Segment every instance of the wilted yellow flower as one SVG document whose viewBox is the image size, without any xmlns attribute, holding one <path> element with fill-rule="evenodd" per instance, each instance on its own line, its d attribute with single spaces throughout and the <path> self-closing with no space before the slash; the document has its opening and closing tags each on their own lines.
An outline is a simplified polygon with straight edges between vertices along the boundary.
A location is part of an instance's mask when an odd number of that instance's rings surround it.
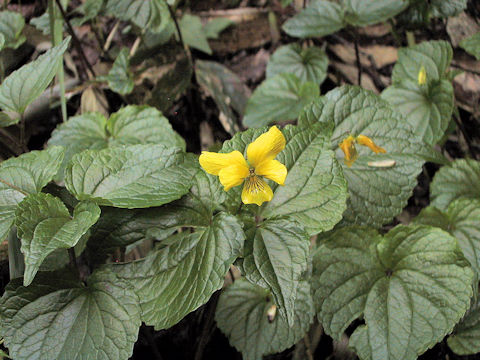
<svg viewBox="0 0 480 360">
<path fill-rule="evenodd" d="M 424 66 L 422 66 L 418 74 L 418 83 L 419 85 L 423 85 L 426 84 L 427 80 L 427 74 Z"/>
<path fill-rule="evenodd" d="M 344 160 L 345 164 L 349 167 L 353 164 L 358 157 L 358 154 L 355 147 L 355 138 L 351 135 L 350 135 L 342 141 L 339 145 L 340 149 L 343 151 L 345 155 Z"/>
<path fill-rule="evenodd" d="M 357 143 L 362 146 L 366 146 L 376 153 L 386 153 L 386 150 L 382 148 L 377 145 L 368 137 L 364 135 L 358 135 L 356 138 L 350 135 L 342 141 L 339 145 L 340 149 L 342 150 L 345 155 L 344 160 L 345 164 L 349 167 L 353 164 L 358 157 L 358 154 L 355 145 Z"/>
<path fill-rule="evenodd" d="M 247 147 L 247 162 L 240 151 L 233 151 L 229 153 L 216 153 L 203 151 L 199 159 L 200 164 L 205 171 L 210 174 L 219 176 L 220 183 L 224 186 L 224 190 L 226 191 L 245 182 L 241 196 L 244 204 L 256 204 L 259 206 L 266 201 L 270 201 L 273 197 L 273 192 L 269 185 L 264 181 L 262 177 L 272 180 L 283 186 L 288 172 L 285 165 L 274 159 L 285 147 L 286 142 L 284 137 L 280 130 L 274 125 L 265 133 L 261 135 Z"/>
<path fill-rule="evenodd" d="M 378 146 L 368 137 L 363 135 L 358 135 L 360 136 L 357 136 L 356 140 L 359 145 L 367 146 L 369 148 L 374 152 L 378 154 L 379 153 L 386 153 L 386 150 Z"/>
</svg>

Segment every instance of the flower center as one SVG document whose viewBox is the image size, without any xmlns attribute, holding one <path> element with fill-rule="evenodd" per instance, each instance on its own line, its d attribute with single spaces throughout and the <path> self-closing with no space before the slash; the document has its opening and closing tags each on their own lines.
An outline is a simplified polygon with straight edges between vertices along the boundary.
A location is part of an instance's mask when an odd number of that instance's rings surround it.
<svg viewBox="0 0 480 360">
<path fill-rule="evenodd" d="M 252 177 L 250 176 L 255 176 L 255 167 L 254 169 L 253 167 L 249 169 L 249 176 Z"/>
</svg>

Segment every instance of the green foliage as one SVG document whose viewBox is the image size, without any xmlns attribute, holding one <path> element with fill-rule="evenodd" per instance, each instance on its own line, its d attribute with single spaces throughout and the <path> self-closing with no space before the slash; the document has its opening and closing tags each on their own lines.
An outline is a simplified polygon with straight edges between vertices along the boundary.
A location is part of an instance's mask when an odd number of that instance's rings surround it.
<svg viewBox="0 0 480 360">
<path fill-rule="evenodd" d="M 198 16 L 187 14 L 185 14 L 179 22 L 180 29 L 182 36 L 183 40 L 187 45 L 211 55 L 212 51 L 208 43 L 207 37 L 200 19 Z"/>
<path fill-rule="evenodd" d="M 124 279 L 139 296 L 142 313 L 142 319 L 147 325 L 151 325 L 158 329 L 166 329 L 177 323 L 187 314 L 205 303 L 215 291 L 222 287 L 226 273 L 236 257 L 240 255 L 243 247 L 244 236 L 241 225 L 235 217 L 224 213 L 219 213 L 213 217 L 209 226 L 199 228 L 193 233 L 181 232 L 162 242 L 158 249 L 153 251 L 143 260 L 126 264 L 112 265 L 112 269 L 120 278 Z"/>
<path fill-rule="evenodd" d="M 135 106 L 131 105 L 123 108 L 111 115 L 108 120 L 102 115 L 98 113 L 88 113 L 72 117 L 65 123 L 60 124 L 53 132 L 47 145 L 52 146 L 58 145 L 65 147 L 65 157 L 58 175 L 58 179 L 63 179 L 65 167 L 74 155 L 88 149 L 102 149 L 121 145 L 136 144 L 162 144 L 166 146 L 175 146 L 185 149 L 185 142 L 172 128 L 168 120 L 155 108 L 144 106 Z"/>
<path fill-rule="evenodd" d="M 19 203 L 29 194 L 34 194 L 40 192 L 45 185 L 54 177 L 58 170 L 63 158 L 63 149 L 59 147 L 52 147 L 43 151 L 33 151 L 15 158 L 8 159 L 0 164 L 0 239 L 4 239 L 13 224 L 15 217 L 15 211 Z"/>
<path fill-rule="evenodd" d="M 303 108 L 303 107 L 315 99 L 319 97 L 319 90 L 318 85 L 310 82 L 302 82 L 296 75 L 283 73 L 267 79 L 258 87 L 257 87 L 248 101 L 245 111 L 245 115 L 243 119 L 243 125 L 250 127 L 261 127 L 274 122 L 296 119 Z"/>
<path fill-rule="evenodd" d="M 473 269 L 477 272 L 477 276 L 480 272 L 480 199 L 458 199 L 451 202 L 445 212 L 440 211 L 434 207 L 427 207 L 414 219 L 415 223 L 434 226 L 442 229 L 448 232 L 457 239 L 465 257 L 468 259 Z"/>
<path fill-rule="evenodd" d="M 317 315 L 327 333 L 337 339 L 354 319 L 363 316 L 366 324 L 356 328 L 350 339 L 350 344 L 361 359 L 392 359 L 413 360 L 448 334 L 468 309 L 472 292 L 473 273 L 455 238 L 440 229 L 424 226 L 397 226 L 383 237 L 374 229 L 358 227 L 345 228 L 332 232 L 323 240 L 315 254 L 312 284 Z"/>
<path fill-rule="evenodd" d="M 9 75 L 0 85 L 0 107 L 5 111 L 21 114 L 25 111 L 26 107 L 38 97 L 48 86 L 62 64 L 63 54 L 66 50 L 69 44 L 70 38 L 66 38 L 61 44 L 51 49 L 34 61 L 23 66 Z M 21 117 L 15 116 L 8 125 L 10 125 L 18 122 Z"/>
<path fill-rule="evenodd" d="M 314 37 L 319 37 L 331 34 L 342 29 L 345 25 L 343 10 L 339 4 L 324 0 L 313 0 L 309 5 L 298 14 L 285 22 L 283 29 L 288 35 L 301 38 Z"/>
<path fill-rule="evenodd" d="M 380 146 L 386 150 L 386 154 L 373 154 L 369 149 L 362 147 L 358 149 L 359 158 L 350 168 L 343 164 L 343 170 L 348 186 L 350 196 L 347 205 L 347 209 L 343 216 L 343 223 L 352 223 L 377 227 L 389 222 L 402 211 L 416 184 L 416 178 L 420 172 L 425 158 L 435 156 L 433 150 L 419 139 L 408 124 L 388 103 L 372 93 L 355 86 L 343 86 L 333 90 L 325 96 L 328 101 L 325 106 L 310 115 L 313 120 L 324 122 L 333 121 L 335 125 L 332 137 L 332 147 L 335 151 L 339 160 L 344 155 L 338 147 L 341 141 L 350 134 L 356 136 L 361 134 L 371 137 Z M 380 160 L 392 160 L 396 163 L 389 167 L 375 167 L 368 164 Z"/>
<path fill-rule="evenodd" d="M 267 65 L 266 74 L 267 77 L 272 77 L 280 73 L 291 73 L 295 75 L 303 82 L 312 82 L 320 85 L 325 79 L 327 75 L 328 58 L 325 52 L 320 48 L 315 46 L 303 49 L 301 45 L 297 43 L 282 46 L 273 53 Z"/>
<path fill-rule="evenodd" d="M 470 54 L 474 56 L 478 60 L 480 60 L 480 32 L 477 33 L 464 39 L 460 42 L 460 46 L 466 51 Z"/>
<path fill-rule="evenodd" d="M 98 78 L 99 81 L 106 81 L 111 89 L 116 92 L 120 94 L 125 95 L 131 93 L 134 87 L 133 74 L 130 72 L 129 67 L 130 63 L 129 58 L 129 48 L 123 48 L 119 53 L 113 64 L 113 65 L 108 74 L 108 75 Z"/>
<path fill-rule="evenodd" d="M 66 169 L 65 182 L 67 189 L 79 200 L 86 200 L 95 202 L 100 205 L 113 206 L 123 208 L 143 208 L 162 205 L 177 199 L 187 193 L 192 184 L 192 178 L 196 171 L 193 157 L 186 154 L 179 148 L 168 148 L 163 145 L 132 145 L 98 150 L 88 150 L 73 156 Z"/>
<path fill-rule="evenodd" d="M 452 349 L 453 352 L 459 355 L 468 355 L 480 352 L 480 304 L 478 300 L 469 310 L 466 315 L 462 320 L 455 328 L 452 334 L 447 339 L 448 346 Z"/>
<path fill-rule="evenodd" d="M 0 33 L 3 37 L 4 45 L 0 48 L 11 48 L 16 49 L 25 42 L 26 38 L 22 33 L 23 29 L 25 25 L 25 21 L 23 17 L 20 13 L 9 11 L 0 11 Z"/>
<path fill-rule="evenodd" d="M 348 25 L 357 26 L 364 26 L 373 24 L 384 21 L 396 15 L 408 7 L 408 0 L 345 0 L 340 3 L 327 0 L 313 0 L 308 6 L 299 13 L 284 24 L 283 29 L 288 35 L 301 38 L 314 37 L 319 37 L 335 33 Z"/>
<path fill-rule="evenodd" d="M 470 159 L 459 159 L 454 161 L 448 166 L 442 167 L 435 175 L 430 188 L 430 193 L 431 205 L 441 210 L 446 210 L 451 202 L 458 198 L 479 198 L 480 190 L 480 162 Z"/>
<path fill-rule="evenodd" d="M 267 220 L 260 225 L 245 230 L 247 236 L 244 249 L 242 268 L 246 279 L 253 283 L 270 290 L 281 314 L 290 326 L 294 325 L 295 317 L 295 300 L 297 296 L 297 287 L 302 275 L 306 271 L 310 244 L 309 237 L 301 226 L 290 219 Z"/>
<path fill-rule="evenodd" d="M 64 271 L 60 272 L 43 272 L 38 274 L 34 282 L 28 287 L 21 286 L 21 279 L 15 279 L 8 285 L 0 303 L 0 312 L 2 316 L 1 331 L 12 357 L 19 360 L 36 358 L 44 360 L 59 359 L 96 358 L 100 360 L 127 360 L 132 353 L 134 342 L 136 341 L 140 324 L 140 311 L 136 295 L 126 283 L 115 277 L 113 273 L 105 271 L 96 271 L 89 279 L 87 287 Z"/>
<path fill-rule="evenodd" d="M 240 79 L 237 75 L 224 66 L 216 62 L 197 60 L 195 64 L 196 71 L 195 72 L 197 81 L 201 87 L 208 95 L 212 97 L 221 113 L 225 115 L 230 126 L 233 134 L 233 130 L 238 127 L 239 117 L 243 115 L 245 110 L 250 91 Z"/>
<path fill-rule="evenodd" d="M 44 259 L 55 250 L 60 249 L 67 249 L 75 246 L 80 239 L 98 219 L 100 215 L 100 208 L 94 203 L 81 202 L 75 207 L 72 218 L 66 207 L 60 199 L 49 194 L 39 193 L 27 196 L 18 206 L 15 213 L 18 236 L 22 241 L 22 245 L 21 250 L 24 255 L 25 263 L 24 286 L 30 285 Z"/>
<path fill-rule="evenodd" d="M 238 280 L 223 292 L 220 298 L 215 316 L 218 327 L 228 337 L 231 344 L 241 351 L 245 360 L 260 360 L 266 355 L 283 351 L 293 345 L 302 338 L 313 320 L 314 309 L 308 282 L 301 280 L 298 284 L 297 297 L 295 303 L 295 321 L 292 328 L 282 317 L 277 315 L 271 323 L 267 320 L 267 310 L 273 305 L 269 292 L 244 280 Z"/>
<path fill-rule="evenodd" d="M 141 29 L 148 29 L 153 32 L 160 33 L 168 24 L 171 20 L 168 8 L 166 2 L 163 0 L 151 0 L 147 1 L 141 0 L 106 0 L 105 13 L 125 21 L 129 21 Z"/>
</svg>

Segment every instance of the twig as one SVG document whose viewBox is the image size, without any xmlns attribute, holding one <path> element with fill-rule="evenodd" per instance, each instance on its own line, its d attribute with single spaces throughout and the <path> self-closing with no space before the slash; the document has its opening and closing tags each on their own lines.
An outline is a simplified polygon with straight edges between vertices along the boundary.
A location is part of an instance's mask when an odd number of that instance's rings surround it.
<svg viewBox="0 0 480 360">
<path fill-rule="evenodd" d="M 174 22 L 179 39 L 179 40 L 182 45 L 191 64 L 193 65 L 193 61 L 191 52 L 189 46 L 184 42 L 183 38 L 177 19 L 174 11 L 169 4 L 167 4 L 170 14 Z"/>
<path fill-rule="evenodd" d="M 194 358 L 194 360 L 201 360 L 203 357 L 204 350 L 210 339 L 214 329 L 214 317 L 216 309 L 221 292 L 220 290 L 213 294 L 210 301 L 208 305 L 207 312 L 204 320 L 204 324 L 201 335 L 200 335 L 199 339 Z"/>
<path fill-rule="evenodd" d="M 77 264 L 75 251 L 73 247 L 72 247 L 68 249 L 68 252 L 71 266 L 75 272 L 78 277 L 79 275 L 79 271 L 78 264 Z"/>
<path fill-rule="evenodd" d="M 120 23 L 120 22 L 118 19 L 117 21 L 108 35 L 104 45 L 103 49 L 105 52 L 108 51 L 109 48 L 115 35 L 118 30 Z"/>
<path fill-rule="evenodd" d="M 453 67 L 461 70 L 467 72 L 480 76 L 480 72 L 474 70 L 468 69 L 465 68 L 460 65 L 453 63 L 451 63 L 452 68 Z"/>
<path fill-rule="evenodd" d="M 84 64 L 94 77 L 96 77 L 95 71 L 94 71 L 92 66 L 91 65 L 88 61 L 84 52 L 80 41 L 76 35 L 74 30 L 70 22 L 67 17 L 66 13 L 61 4 L 60 0 L 56 0 L 57 5 L 67 26 L 69 34 L 72 36 L 73 42 L 74 45 L 79 53 L 80 57 L 84 63 Z"/>
<path fill-rule="evenodd" d="M 354 44 L 356 60 L 356 65 L 358 70 L 357 81 L 358 85 L 361 86 L 362 71 L 362 67 L 361 63 L 359 50 L 358 43 L 356 36 L 355 36 L 354 40 Z"/>
</svg>

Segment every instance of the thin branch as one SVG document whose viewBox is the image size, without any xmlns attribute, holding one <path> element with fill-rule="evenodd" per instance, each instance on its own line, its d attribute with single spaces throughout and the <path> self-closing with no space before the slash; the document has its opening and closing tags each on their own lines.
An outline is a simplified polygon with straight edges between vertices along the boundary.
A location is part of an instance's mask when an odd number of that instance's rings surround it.
<svg viewBox="0 0 480 360">
<path fill-rule="evenodd" d="M 81 59 L 84 63 L 84 64 L 95 78 L 96 74 L 93 68 L 86 57 L 86 56 L 82 48 L 81 42 L 80 41 L 76 35 L 74 30 L 70 22 L 67 17 L 66 13 L 61 4 L 60 0 L 56 0 L 57 5 L 67 26 L 69 34 L 72 36 L 73 42 L 74 45 L 79 53 Z"/>
<path fill-rule="evenodd" d="M 118 19 L 117 21 L 108 35 L 103 48 L 104 51 L 107 52 L 110 46 L 115 35 L 118 30 L 120 23 L 120 22 Z"/>
<path fill-rule="evenodd" d="M 362 67 L 361 63 L 359 50 L 357 38 L 355 36 L 354 40 L 354 44 L 356 60 L 356 65 L 358 70 L 357 81 L 358 85 L 361 86 L 362 72 Z"/>
</svg>

